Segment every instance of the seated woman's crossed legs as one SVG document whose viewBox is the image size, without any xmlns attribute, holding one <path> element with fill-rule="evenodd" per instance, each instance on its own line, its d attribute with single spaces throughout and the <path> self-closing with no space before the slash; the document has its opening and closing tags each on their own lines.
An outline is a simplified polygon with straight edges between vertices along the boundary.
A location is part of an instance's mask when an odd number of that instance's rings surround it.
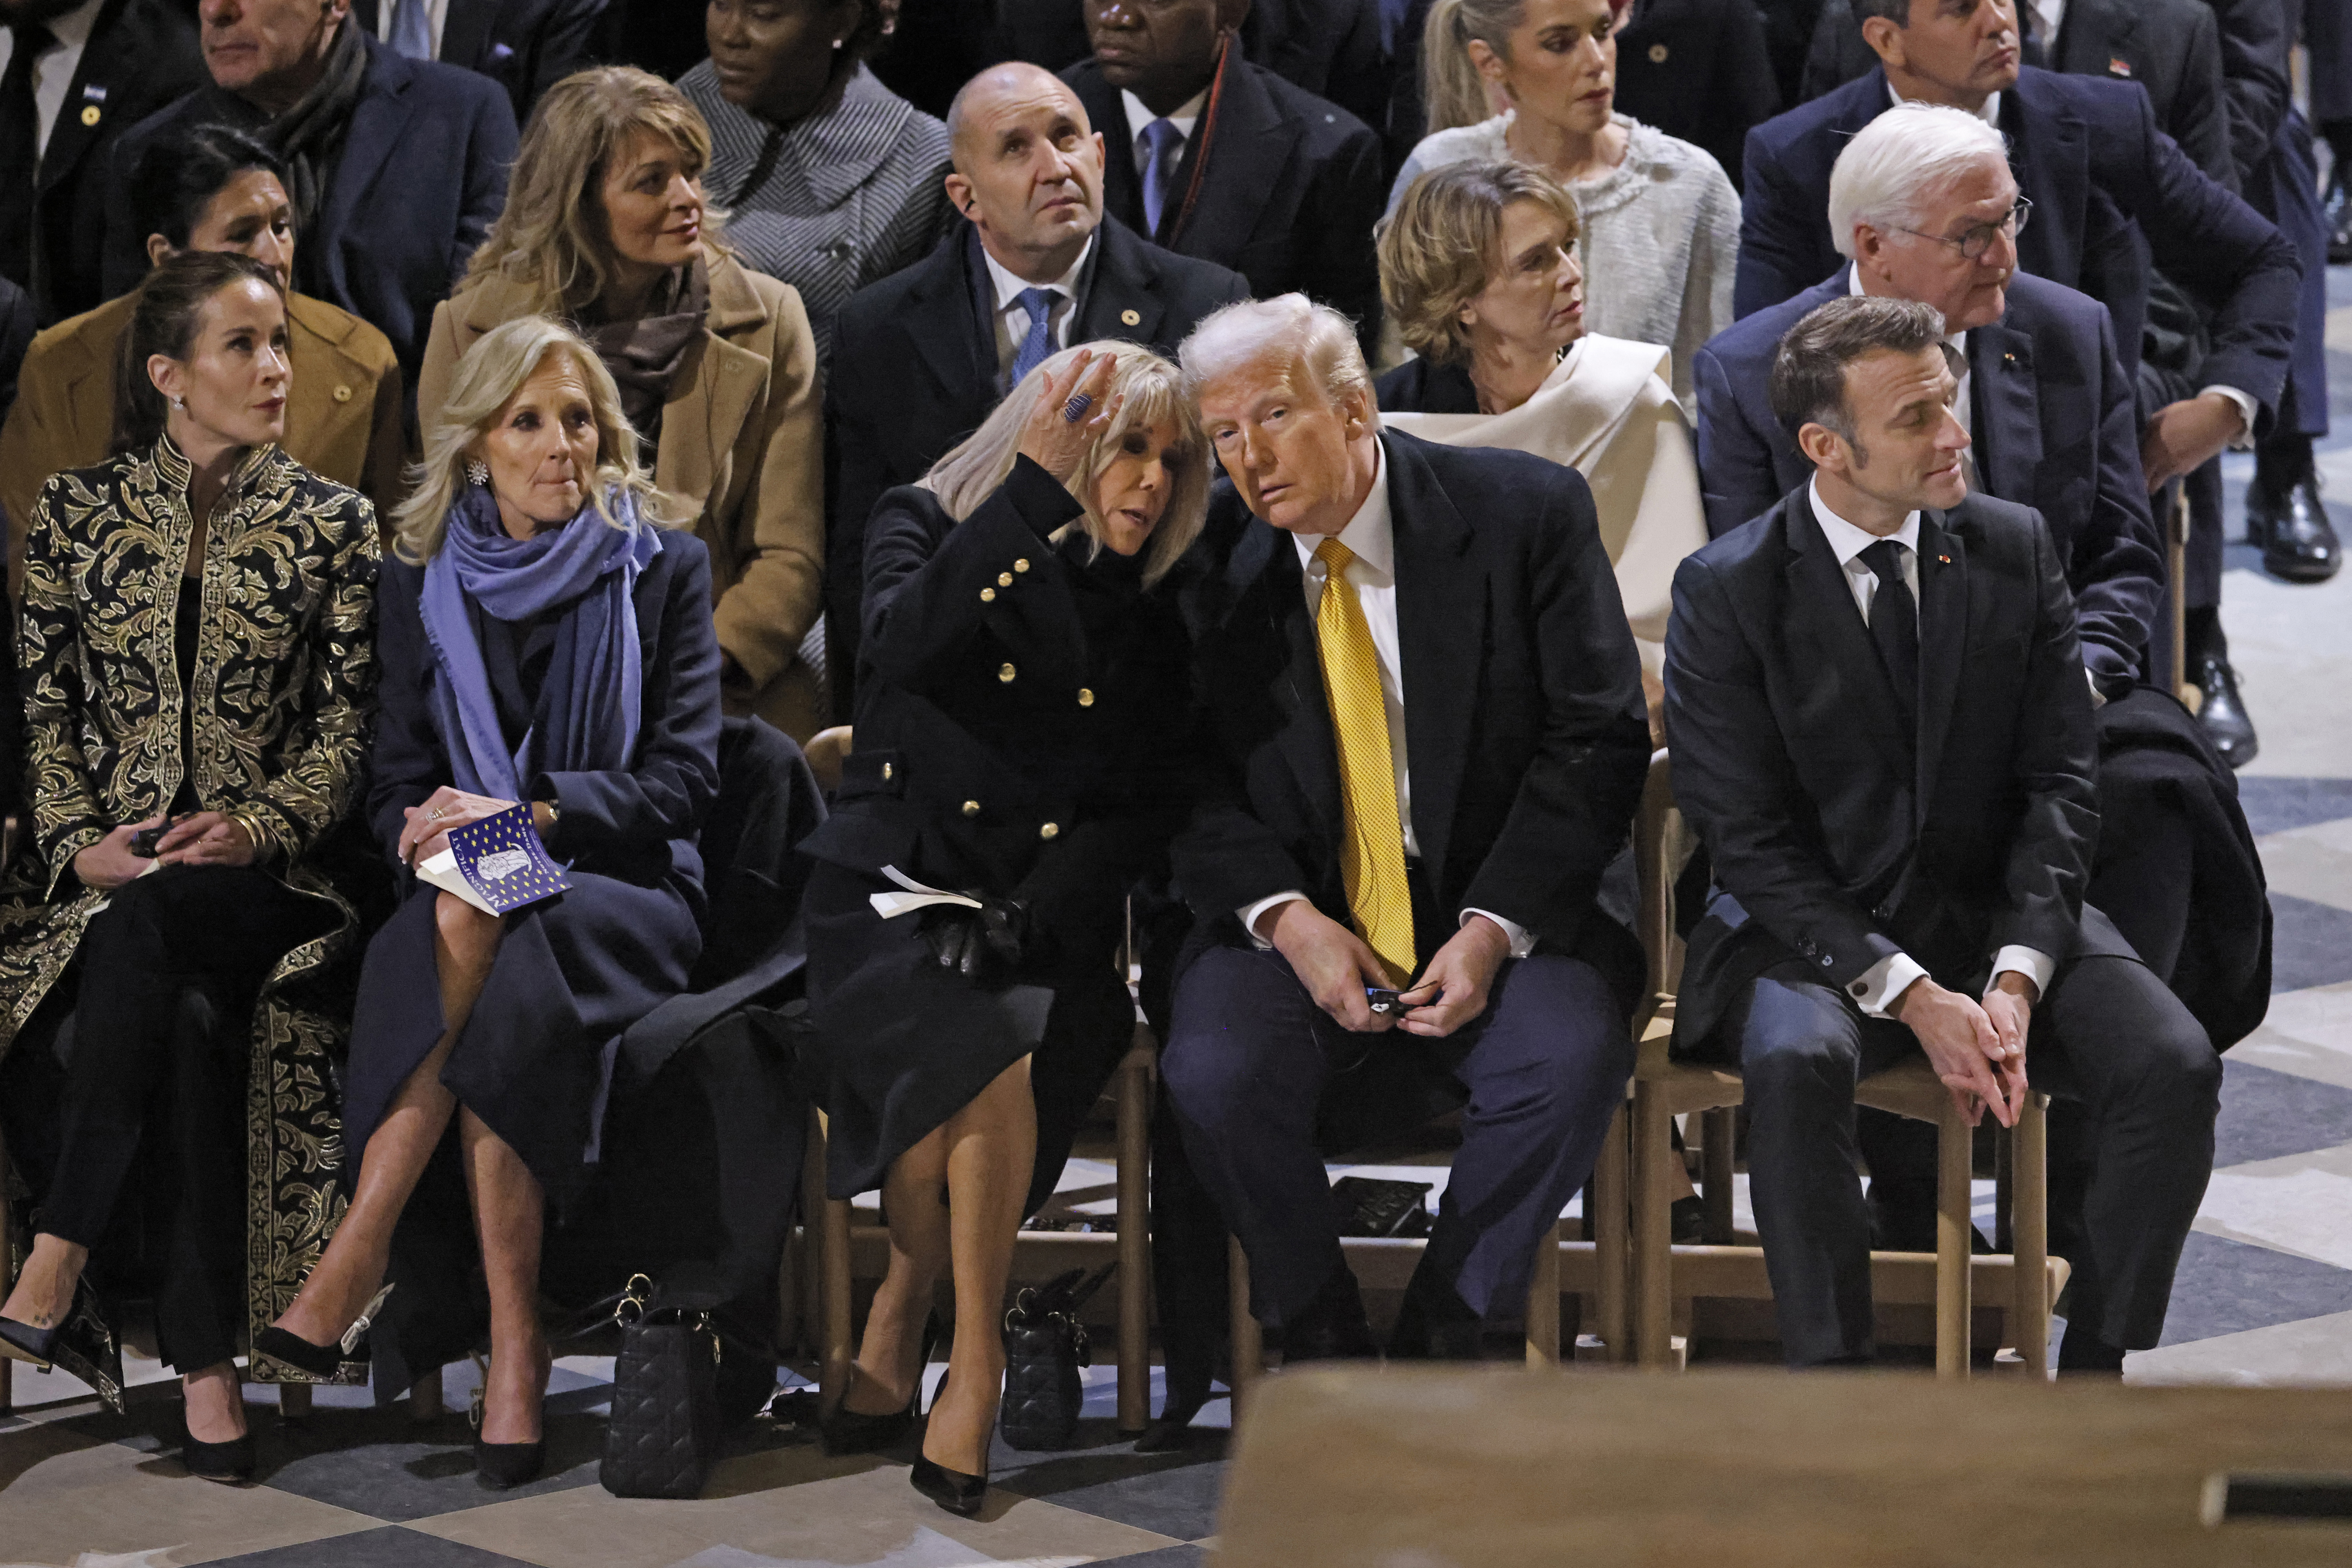
<svg viewBox="0 0 2352 1568">
<path fill-rule="evenodd" d="M 542 1187 L 519 1156 L 441 1082 L 443 1068 L 488 980 L 503 932 L 503 921 L 444 891 L 436 899 L 435 952 L 445 1032 L 404 1085 L 365 1147 L 352 1200 L 323 1257 L 278 1326 L 317 1345 L 336 1341 L 367 1307 L 388 1270 L 394 1227 L 453 1116 L 488 1286 L 492 1350 L 481 1436 L 488 1443 L 525 1443 L 539 1439 L 541 1399 L 551 1364 L 535 1310 L 544 1215 Z"/>
</svg>

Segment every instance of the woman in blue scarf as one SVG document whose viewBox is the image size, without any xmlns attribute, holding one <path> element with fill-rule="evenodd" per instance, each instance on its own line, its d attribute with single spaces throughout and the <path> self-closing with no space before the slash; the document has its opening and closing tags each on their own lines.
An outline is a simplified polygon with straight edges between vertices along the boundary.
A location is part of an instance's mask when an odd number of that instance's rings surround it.
<svg viewBox="0 0 2352 1568">
<path fill-rule="evenodd" d="M 499 918 L 420 879 L 367 952 L 344 1093 L 346 1147 L 363 1152 L 351 1205 L 333 1241 L 287 1313 L 255 1340 L 255 1352 L 313 1378 L 335 1375 L 391 1269 L 394 1226 L 452 1122 L 470 1206 L 487 1281 L 491 1352 L 476 1454 L 480 1480 L 499 1489 L 535 1476 L 542 1459 L 541 1408 L 551 1364 L 535 1309 L 545 1204 L 566 1198 L 593 1144 L 606 1056 L 622 1029 L 684 987 L 698 952 L 703 894 L 696 833 L 718 786 L 719 668 L 705 548 L 663 517 L 611 377 L 593 350 L 552 321 L 525 317 L 488 333 L 461 362 L 439 421 L 426 433 L 421 484 L 397 516 L 398 542 L 380 595 L 380 703 L 369 811 L 380 843 L 404 871 L 432 860 L 456 829 L 525 803 L 547 856 L 567 868 L 569 891 Z M 431 1254 L 404 1228 L 401 1274 L 419 1294 L 386 1322 L 407 1365 L 432 1366 L 464 1352 L 478 1321 L 463 1255 Z"/>
</svg>

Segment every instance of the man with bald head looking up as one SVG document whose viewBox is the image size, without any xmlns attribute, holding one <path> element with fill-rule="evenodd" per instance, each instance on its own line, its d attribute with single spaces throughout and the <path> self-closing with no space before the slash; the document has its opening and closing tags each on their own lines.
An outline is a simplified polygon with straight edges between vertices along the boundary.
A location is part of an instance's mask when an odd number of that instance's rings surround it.
<svg viewBox="0 0 2352 1568">
<path fill-rule="evenodd" d="M 975 427 L 1033 365 L 1066 346 L 1112 338 L 1142 342 L 1167 355 L 1210 311 L 1248 295 L 1246 280 L 1223 267 L 1160 251 L 1103 212 L 1103 144 L 1074 92 L 1048 71 L 1015 62 L 985 69 L 960 90 L 947 115 L 952 165 L 944 181 L 950 205 L 965 219 L 924 260 L 858 291 L 837 315 L 826 409 L 834 489 L 827 566 L 827 664 L 838 721 L 853 718 L 866 522 L 876 499 L 888 487 L 913 482 Z"/>
</svg>

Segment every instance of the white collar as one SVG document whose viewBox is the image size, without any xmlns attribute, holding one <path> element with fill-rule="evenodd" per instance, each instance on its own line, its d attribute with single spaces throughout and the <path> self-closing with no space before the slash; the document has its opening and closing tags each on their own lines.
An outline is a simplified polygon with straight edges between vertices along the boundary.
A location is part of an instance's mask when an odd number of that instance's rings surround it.
<svg viewBox="0 0 2352 1568">
<path fill-rule="evenodd" d="M 1961 357 L 1961 368 L 1958 374 L 1964 379 L 1970 373 L 1966 357 L 1968 331 L 1964 330 L 1958 332 L 1947 333 L 1945 340 Z M 1859 264 L 1857 260 L 1849 265 L 1849 295 L 1859 297 L 1865 295 L 1859 271 Z"/>
<path fill-rule="evenodd" d="M 1075 300 L 1077 279 L 1090 254 L 1094 236 L 1090 233 L 1079 254 L 1069 268 L 1058 278 L 1042 285 L 1034 285 L 1008 270 L 982 245 L 982 256 L 993 286 L 996 310 L 1000 314 L 1013 305 L 1020 293 L 1032 287 L 1042 287 L 1057 291 Z"/>
<path fill-rule="evenodd" d="M 1998 128 L 1998 118 L 2001 95 L 1997 91 L 1989 95 L 1975 115 L 1987 125 Z M 1896 90 L 1889 79 L 1887 85 L 1888 97 L 1892 104 L 1900 105 L 1906 101 Z"/>
<path fill-rule="evenodd" d="M 1840 516 L 1830 508 L 1820 494 L 1817 475 L 1808 485 L 1808 494 L 1813 513 L 1842 569 L 1848 566 L 1865 548 L 1888 537 L 1916 553 L 1922 514 L 1914 509 L 1895 534 L 1885 536 L 1871 533 Z"/>
<path fill-rule="evenodd" d="M 1375 435 L 1376 467 L 1374 479 L 1365 500 L 1345 527 L 1335 537 L 1356 559 L 1379 576 L 1394 580 L 1393 532 L 1383 445 Z M 1326 536 L 1292 534 L 1303 565 L 1312 565 L 1315 553 Z"/>
<path fill-rule="evenodd" d="M 1133 144 L 1142 148 L 1144 129 L 1158 120 L 1165 119 L 1174 125 L 1181 137 L 1188 142 L 1205 104 L 1208 89 L 1204 88 L 1170 114 L 1163 116 L 1154 114 L 1134 92 L 1122 89 L 1120 94 Z"/>
<path fill-rule="evenodd" d="M 85 0 L 84 4 L 48 19 L 43 24 L 59 46 L 78 49 L 86 46 L 104 0 Z"/>
</svg>

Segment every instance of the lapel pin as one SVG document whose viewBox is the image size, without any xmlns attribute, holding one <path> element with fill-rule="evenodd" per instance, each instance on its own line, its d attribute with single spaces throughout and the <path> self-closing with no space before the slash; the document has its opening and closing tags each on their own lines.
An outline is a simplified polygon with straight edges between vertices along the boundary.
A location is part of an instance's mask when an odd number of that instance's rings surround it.
<svg viewBox="0 0 2352 1568">
<path fill-rule="evenodd" d="M 1123 310 L 1120 316 L 1122 324 L 1131 327 L 1139 325 L 1141 318 L 1139 312 L 1133 309 Z"/>
<path fill-rule="evenodd" d="M 2111 57 L 2108 68 L 2109 73 L 2116 78 L 2131 79 L 2134 73 L 2132 64 L 2120 57 Z"/>
<path fill-rule="evenodd" d="M 1937 558 L 1939 563 L 1946 564 L 1951 564 L 1951 558 L 1948 555 L 1938 553 Z"/>
</svg>

